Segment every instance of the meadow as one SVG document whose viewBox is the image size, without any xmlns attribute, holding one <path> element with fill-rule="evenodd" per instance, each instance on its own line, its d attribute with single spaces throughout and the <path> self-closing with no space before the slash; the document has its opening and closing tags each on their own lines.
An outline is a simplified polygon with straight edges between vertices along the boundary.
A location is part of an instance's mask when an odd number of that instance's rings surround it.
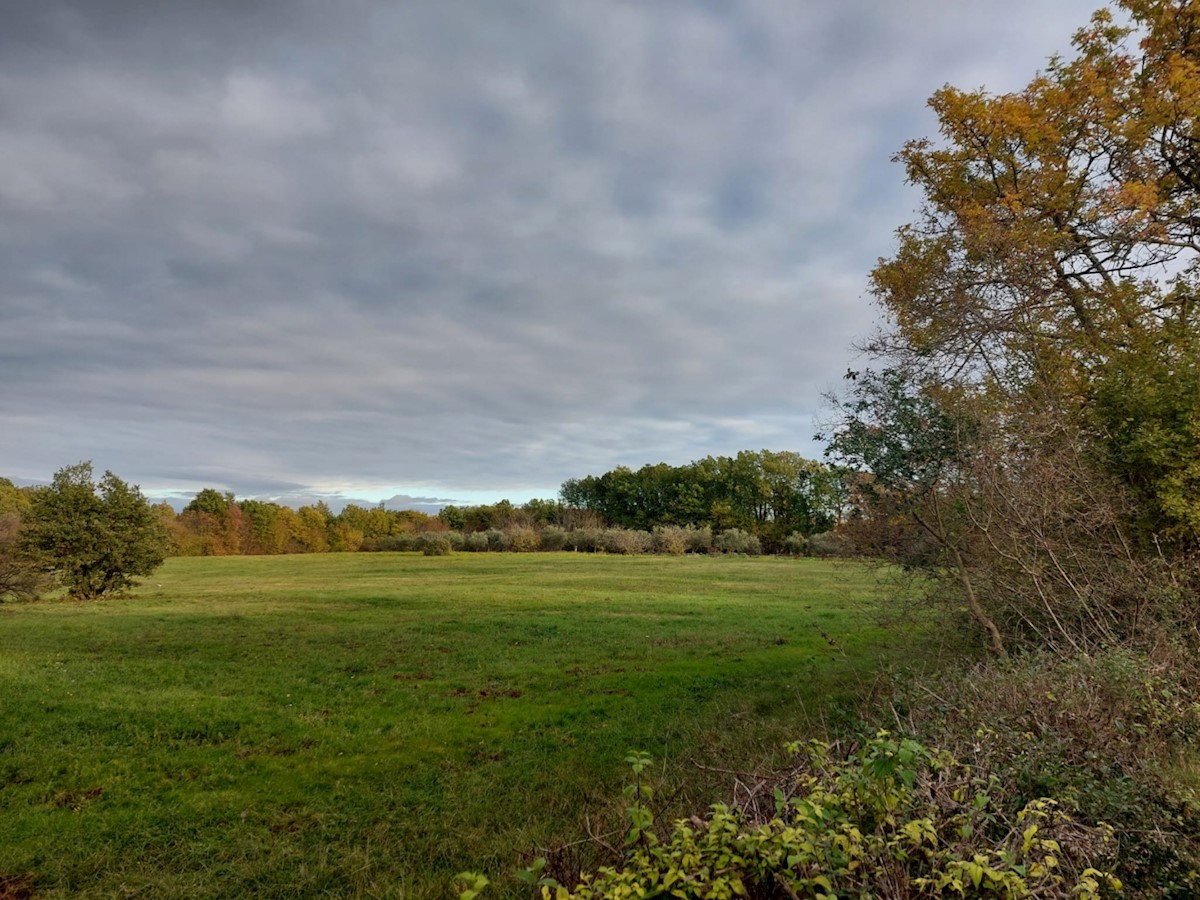
<svg viewBox="0 0 1200 900">
<path fill-rule="evenodd" d="M 90 604 L 56 601 L 0 607 L 0 896 L 448 896 L 453 874 L 470 867 L 495 877 L 493 896 L 520 895 L 510 873 L 537 847 L 582 838 L 584 819 L 605 828 L 627 774 L 623 758 L 633 748 L 648 751 L 676 809 L 700 809 L 728 792 L 730 776 L 699 768 L 761 765 L 787 741 L 817 734 L 844 714 L 894 648 L 872 617 L 880 592 L 872 573 L 848 564 L 806 559 L 707 557 L 618 557 L 599 554 L 462 554 L 446 557 L 383 553 L 171 559 L 129 597 Z"/>
</svg>

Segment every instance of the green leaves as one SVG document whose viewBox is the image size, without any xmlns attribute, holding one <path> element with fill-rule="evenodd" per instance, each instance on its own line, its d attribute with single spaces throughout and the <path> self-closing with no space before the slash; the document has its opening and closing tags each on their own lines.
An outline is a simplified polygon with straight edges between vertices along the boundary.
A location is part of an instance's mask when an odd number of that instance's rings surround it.
<svg viewBox="0 0 1200 900">
<path fill-rule="evenodd" d="M 92 600 L 123 591 L 134 584 L 134 577 L 150 574 L 165 558 L 167 538 L 163 525 L 137 487 L 128 485 L 110 471 L 97 483 L 93 482 L 91 462 L 82 462 L 57 471 L 50 486 L 34 491 L 20 537 L 27 550 L 40 560 L 43 567 L 57 575 L 73 598 Z"/>
<path fill-rule="evenodd" d="M 585 875 L 573 892 L 559 885 L 543 887 L 542 897 L 557 900 L 623 900 L 640 897 L 722 898 L 781 895 L 799 898 L 866 897 L 885 884 L 909 883 L 929 894 L 1006 898 L 1025 896 L 1094 898 L 1121 887 L 1118 880 L 1095 866 L 1114 850 L 1111 828 L 1091 828 L 1072 821 L 1053 800 L 1033 800 L 1014 820 L 995 827 L 1004 812 L 987 792 L 990 783 L 974 777 L 970 768 L 915 741 L 880 731 L 849 758 L 838 758 L 830 746 L 817 742 L 789 748 L 809 753 L 807 772 L 798 778 L 794 797 L 779 789 L 772 820 L 755 822 L 724 806 L 715 805 L 707 819 L 679 820 L 668 838 L 630 845 L 624 865 Z M 650 761 L 646 754 L 634 752 L 626 758 L 640 779 Z M 651 825 L 637 803 L 631 808 L 633 829 L 641 833 Z M 1067 873 L 1068 865 L 1083 860 L 1078 876 Z"/>
<path fill-rule="evenodd" d="M 489 879 L 485 876 L 476 872 L 464 871 L 454 877 L 460 889 L 457 900 L 474 900 L 490 883 Z"/>
</svg>

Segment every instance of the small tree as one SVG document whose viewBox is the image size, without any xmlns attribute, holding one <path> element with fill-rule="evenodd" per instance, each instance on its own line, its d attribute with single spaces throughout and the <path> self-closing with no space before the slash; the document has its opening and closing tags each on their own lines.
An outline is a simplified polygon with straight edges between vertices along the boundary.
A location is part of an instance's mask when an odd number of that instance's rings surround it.
<svg viewBox="0 0 1200 900">
<path fill-rule="evenodd" d="M 166 529 L 136 485 L 131 487 L 110 471 L 96 484 L 90 462 L 82 462 L 57 471 L 50 486 L 35 491 L 20 534 L 24 547 L 38 559 L 44 570 L 58 576 L 72 597 L 89 601 L 120 592 L 134 585 L 134 576 L 148 575 L 164 561 L 168 540 Z"/>
</svg>

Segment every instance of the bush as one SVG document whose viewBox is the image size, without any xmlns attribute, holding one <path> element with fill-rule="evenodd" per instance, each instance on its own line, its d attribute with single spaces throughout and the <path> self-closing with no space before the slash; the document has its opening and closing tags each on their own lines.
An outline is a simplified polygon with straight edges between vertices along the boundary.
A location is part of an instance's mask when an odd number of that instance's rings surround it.
<svg viewBox="0 0 1200 900">
<path fill-rule="evenodd" d="M 120 593 L 137 584 L 133 577 L 148 575 L 164 561 L 169 543 L 167 530 L 137 486 L 130 486 L 109 471 L 96 483 L 90 462 L 84 462 L 56 471 L 51 484 L 34 491 L 20 531 L 20 548 L 39 561 L 43 570 L 56 576 L 73 598 L 90 601 Z"/>
<path fill-rule="evenodd" d="M 713 544 L 714 548 L 722 553 L 731 553 L 749 555 L 761 555 L 761 545 L 758 537 L 742 530 L 734 528 L 723 532 L 717 536 Z"/>
<path fill-rule="evenodd" d="M 404 552 L 416 549 L 416 535 L 409 533 L 382 536 L 375 540 L 371 549 L 383 552 Z"/>
<path fill-rule="evenodd" d="M 713 544 L 713 533 L 711 528 L 705 526 L 700 528 L 688 527 L 686 530 L 686 540 L 688 552 L 697 553 L 707 553 L 711 551 Z"/>
<path fill-rule="evenodd" d="M 540 535 L 537 530 L 526 526 L 511 526 L 505 529 L 505 541 L 507 549 L 513 552 L 533 552 L 538 550 L 541 545 Z"/>
<path fill-rule="evenodd" d="M 786 555 L 798 557 L 808 555 L 809 551 L 809 543 L 808 538 L 799 532 L 793 532 L 785 539 L 783 548 Z"/>
<path fill-rule="evenodd" d="M 542 549 L 548 551 L 560 551 L 566 549 L 568 544 L 568 533 L 563 529 L 554 525 L 549 525 L 542 528 L 540 535 L 540 541 Z"/>
<path fill-rule="evenodd" d="M 600 529 L 590 528 L 581 528 L 568 533 L 568 546 L 572 549 L 582 552 L 596 552 L 603 549 L 604 531 Z"/>
<path fill-rule="evenodd" d="M 15 514 L 0 514 L 0 602 L 9 597 L 19 600 L 28 600 L 35 599 L 41 590 L 48 586 L 47 580 L 40 570 L 36 560 L 31 558 L 20 547 L 19 538 L 20 520 Z"/>
<path fill-rule="evenodd" d="M 1092 655 L 1029 654 L 903 685 L 889 700 L 892 708 L 915 728 L 981 772 L 990 773 L 1014 802 L 1047 795 L 1071 797 L 1087 819 L 1116 823 L 1122 851 L 1113 869 L 1135 896 L 1144 889 L 1158 896 L 1198 896 L 1200 863 L 1200 825 L 1171 776 L 1183 751 L 1189 753 L 1200 736 L 1200 708 L 1194 701 L 1198 671 L 1191 653 L 1159 640 L 1151 654 L 1115 649 Z"/>
<path fill-rule="evenodd" d="M 489 551 L 498 552 L 506 549 L 505 544 L 505 535 L 500 529 L 490 528 L 483 532 L 487 540 L 487 548 Z"/>
<path fill-rule="evenodd" d="M 602 536 L 603 548 L 606 552 L 614 554 L 637 554 L 650 552 L 653 546 L 653 540 L 650 534 L 646 532 L 620 528 L 611 528 L 604 531 Z"/>
<path fill-rule="evenodd" d="M 833 531 L 828 531 L 811 535 L 808 539 L 808 549 L 809 555 L 820 557 L 839 557 L 852 555 L 854 551 L 854 544 L 845 536 Z"/>
<path fill-rule="evenodd" d="M 446 556 L 452 553 L 452 544 L 447 532 L 425 532 L 418 537 L 416 545 L 425 556 Z"/>
<path fill-rule="evenodd" d="M 486 552 L 489 548 L 489 544 L 488 535 L 484 532 L 473 532 L 468 534 L 464 535 L 464 549 L 471 552 Z"/>
<path fill-rule="evenodd" d="M 756 897 L 910 897 L 914 896 L 1094 898 L 1120 890 L 1120 881 L 1096 867 L 1105 865 L 1117 850 L 1110 826 L 1087 826 L 1071 819 L 1068 804 L 1045 798 L 1033 799 L 1012 815 L 996 802 L 995 784 L 945 754 L 880 731 L 857 751 L 844 756 L 832 745 L 811 741 L 806 758 L 770 792 L 757 791 L 767 802 L 738 809 L 717 804 L 707 818 L 678 819 L 669 835 L 657 833 L 649 804 L 652 791 L 643 774 L 650 761 L 644 753 L 630 754 L 636 780 L 625 792 L 628 826 L 624 861 L 582 877 L 573 891 L 542 877 L 542 897 L 560 900 L 604 900 L 656 896 L 709 898 Z M 522 877 L 535 883 L 546 863 L 540 861 Z M 485 886 L 475 875 L 466 877 L 476 887 Z"/>
<path fill-rule="evenodd" d="M 670 555 L 682 555 L 688 550 L 688 531 L 680 526 L 657 526 L 652 533 L 653 543 L 653 549 L 655 553 Z"/>
</svg>

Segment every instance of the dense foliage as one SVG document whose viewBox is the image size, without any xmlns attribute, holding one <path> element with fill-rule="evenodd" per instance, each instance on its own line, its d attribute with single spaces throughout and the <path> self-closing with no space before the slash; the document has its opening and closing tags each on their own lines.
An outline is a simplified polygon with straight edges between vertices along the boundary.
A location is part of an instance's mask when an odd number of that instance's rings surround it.
<svg viewBox="0 0 1200 900">
<path fill-rule="evenodd" d="M 436 516 L 413 510 L 398 510 L 349 504 L 336 514 L 324 501 L 293 508 L 266 500 L 236 498 L 233 493 L 203 488 L 178 514 L 165 502 L 153 509 L 170 535 L 170 553 L 187 556 L 259 555 L 384 550 L 426 550 L 430 546 L 472 551 L 578 550 L 587 552 L 642 553 L 726 552 L 838 555 L 846 549 L 829 536 L 845 509 L 844 474 L 793 453 L 764 451 L 703 460 L 674 468 L 664 463 L 633 471 L 624 468 L 564 483 L 560 500 L 534 499 L 518 506 L 505 499 L 493 504 L 443 507 Z M 0 482 L 0 522 L 18 520 L 28 503 L 27 491 L 4 490 Z M 445 539 L 423 538 L 425 533 L 445 533 Z M 0 529 L 0 561 L 4 542 Z"/>
<path fill-rule="evenodd" d="M 21 599 L 34 598 L 43 584 L 43 574 L 36 562 L 23 548 L 19 539 L 21 517 L 29 508 L 29 492 L 20 490 L 8 479 L 0 478 L 0 600 L 10 597 Z"/>
<path fill-rule="evenodd" d="M 775 785 L 769 803 L 735 810 L 718 804 L 706 819 L 677 820 L 668 835 L 658 836 L 651 811 L 652 789 L 644 775 L 650 757 L 637 752 L 629 756 L 636 780 L 626 791 L 629 851 L 621 864 L 601 868 L 571 888 L 541 874 L 545 865 L 537 864 L 527 877 L 540 881 L 544 900 L 622 900 L 646 897 L 709 898 L 825 898 L 992 897 L 1099 898 L 1121 889 L 1120 881 L 1095 866 L 1107 864 L 1115 850 L 1111 827 L 1080 825 L 1056 800 L 1033 798 L 1013 814 L 1007 813 L 1003 785 L 948 755 L 881 731 L 855 751 L 842 757 L 829 745 L 815 740 L 807 746 L 807 760 Z M 464 873 L 462 898 L 474 898 L 487 884 L 479 876 Z"/>
<path fill-rule="evenodd" d="M 758 538 L 767 552 L 777 552 L 791 533 L 806 535 L 831 530 L 841 519 L 845 503 L 842 475 L 838 471 L 793 452 L 742 451 L 735 457 L 708 457 L 682 466 L 648 465 L 634 471 L 622 466 L 601 475 L 569 480 L 563 484 L 559 496 L 566 507 L 595 512 L 608 525 L 644 531 L 663 526 L 709 527 L 719 532 L 737 528 Z"/>
<path fill-rule="evenodd" d="M 1105 10 L 1075 36 L 1076 57 L 1055 60 L 1021 92 L 1001 96 L 944 88 L 930 102 L 940 122 L 942 141 L 911 141 L 898 156 L 926 198 L 918 221 L 900 230 L 899 250 L 873 271 L 874 292 L 890 323 L 870 344 L 878 368 L 854 375 L 831 432 L 833 457 L 866 473 L 857 493 L 861 544 L 925 572 L 948 598 L 965 605 L 998 654 L 1015 645 L 1078 649 L 1144 634 L 1165 596 L 1195 591 L 1195 560 L 1200 540 L 1200 171 L 1196 98 L 1200 96 L 1200 7 L 1166 0 L 1122 0 L 1131 26 L 1119 27 Z"/>
<path fill-rule="evenodd" d="M 150 574 L 165 559 L 167 544 L 165 529 L 137 487 L 128 485 L 110 471 L 95 483 L 90 462 L 83 462 L 57 471 L 50 485 L 30 492 L 28 509 L 23 514 L 19 537 L 21 550 L 38 568 L 56 577 L 71 597 L 92 601 L 134 586 L 136 577 Z"/>
</svg>

